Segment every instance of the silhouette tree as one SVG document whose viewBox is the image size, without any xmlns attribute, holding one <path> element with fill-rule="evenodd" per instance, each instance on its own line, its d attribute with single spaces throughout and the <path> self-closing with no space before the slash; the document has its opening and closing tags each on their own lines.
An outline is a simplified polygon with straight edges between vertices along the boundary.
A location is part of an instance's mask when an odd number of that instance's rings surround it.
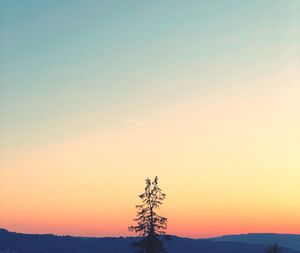
<svg viewBox="0 0 300 253">
<path fill-rule="evenodd" d="M 268 246 L 266 250 L 266 253 L 280 253 L 282 252 L 282 248 L 277 244 L 272 244 Z"/>
<path fill-rule="evenodd" d="M 141 205 L 136 205 L 137 211 L 137 216 L 134 220 L 138 224 L 135 226 L 130 226 L 128 229 L 138 234 L 142 238 L 138 241 L 133 243 L 133 246 L 137 248 L 137 252 L 142 253 L 167 253 L 162 240 L 160 241 L 161 235 L 165 235 L 165 231 L 167 228 L 167 218 L 162 216 L 158 215 L 156 211 L 159 208 L 166 196 L 161 190 L 158 185 L 158 177 L 156 177 L 152 182 L 148 177 L 145 181 L 146 185 L 144 193 L 140 194 L 139 197 L 141 200 Z"/>
</svg>

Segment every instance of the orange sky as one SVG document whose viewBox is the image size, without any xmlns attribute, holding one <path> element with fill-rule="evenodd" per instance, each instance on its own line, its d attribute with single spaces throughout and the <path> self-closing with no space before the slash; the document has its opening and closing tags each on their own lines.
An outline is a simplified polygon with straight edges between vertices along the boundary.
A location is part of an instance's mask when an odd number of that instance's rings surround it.
<svg viewBox="0 0 300 253">
<path fill-rule="evenodd" d="M 138 127 L 130 122 L 123 122 L 117 119 L 114 127 L 103 132 L 91 132 L 24 150 L 16 156 L 15 149 L 2 158 L 1 187 L 1 207 L 0 216 L 1 226 L 18 231 L 29 232 L 103 236 L 108 235 L 128 235 L 127 226 L 131 225 L 135 214 L 134 205 L 138 203 L 137 195 L 142 191 L 145 177 L 158 175 L 162 189 L 168 196 L 160 212 L 169 218 L 169 233 L 185 236 L 197 237 L 250 232 L 268 232 L 299 233 L 300 205 L 298 199 L 300 194 L 299 130 L 299 87 L 294 85 L 277 87 L 273 92 L 264 91 L 259 94 L 249 91 L 245 94 L 212 97 L 207 100 L 197 101 L 173 105 L 162 110 L 148 113 L 147 117 L 139 118 L 142 124 Z"/>
</svg>

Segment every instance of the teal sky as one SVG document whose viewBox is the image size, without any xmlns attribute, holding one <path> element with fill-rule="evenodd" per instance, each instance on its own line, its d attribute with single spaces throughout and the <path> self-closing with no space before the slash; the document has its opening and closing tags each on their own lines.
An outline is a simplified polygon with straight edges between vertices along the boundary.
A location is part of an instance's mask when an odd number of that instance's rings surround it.
<svg viewBox="0 0 300 253">
<path fill-rule="evenodd" d="M 157 110 L 175 102 L 201 98 L 217 92 L 235 92 L 255 87 L 260 88 L 261 84 L 256 82 L 257 77 L 275 75 L 282 72 L 283 66 L 296 65 L 299 39 L 299 2 L 291 0 L 285 1 L 166 1 L 29 1 L 1 0 L 1 138 L 2 146 L 25 149 L 27 145 L 36 145 L 89 130 L 111 128 L 118 124 L 119 119 L 126 118 L 143 119 L 149 111 Z"/>
</svg>

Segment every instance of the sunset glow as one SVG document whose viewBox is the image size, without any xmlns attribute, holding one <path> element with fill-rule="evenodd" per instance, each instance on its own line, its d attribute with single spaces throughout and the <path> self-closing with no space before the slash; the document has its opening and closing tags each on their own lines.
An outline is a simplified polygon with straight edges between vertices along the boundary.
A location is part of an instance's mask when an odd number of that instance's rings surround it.
<svg viewBox="0 0 300 253">
<path fill-rule="evenodd" d="M 233 1 L 229 7 L 225 2 L 196 1 L 183 7 L 183 1 L 160 1 L 122 2 L 119 7 L 113 2 L 91 1 L 50 1 L 46 4 L 31 0 L 27 4 L 2 1 L 1 44 L 1 86 L 0 171 L 0 226 L 12 231 L 93 236 L 134 236 L 126 228 L 132 224 L 139 193 L 143 191 L 145 178 L 158 175 L 161 187 L 167 196 L 160 213 L 168 217 L 168 233 L 189 237 L 209 237 L 218 235 L 257 232 L 300 233 L 300 94 L 299 33 L 296 28 L 300 18 L 294 10 L 300 6 L 296 1 L 250 1 L 244 6 L 245 2 Z M 205 13 L 214 10 L 210 17 Z"/>
</svg>

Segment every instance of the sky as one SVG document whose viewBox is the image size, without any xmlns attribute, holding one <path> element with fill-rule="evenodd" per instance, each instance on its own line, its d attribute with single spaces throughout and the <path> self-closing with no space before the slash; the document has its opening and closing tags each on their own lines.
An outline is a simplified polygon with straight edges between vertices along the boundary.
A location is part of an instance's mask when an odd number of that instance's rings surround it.
<svg viewBox="0 0 300 253">
<path fill-rule="evenodd" d="M 189 237 L 201 237 L 254 232 L 300 233 L 300 50 L 299 46 L 300 2 L 296 0 L 247 0 L 181 1 L 177 0 L 129 1 L 64 0 L 42 1 L 0 0 L 0 181 L 0 226 L 13 231 L 32 233 L 48 233 L 90 236 L 122 236 L 135 235 L 127 231 L 136 213 L 135 205 L 139 203 L 138 195 L 144 190 L 144 178 L 158 176 L 160 186 L 167 197 L 159 212 L 168 218 L 168 233 Z"/>
</svg>

